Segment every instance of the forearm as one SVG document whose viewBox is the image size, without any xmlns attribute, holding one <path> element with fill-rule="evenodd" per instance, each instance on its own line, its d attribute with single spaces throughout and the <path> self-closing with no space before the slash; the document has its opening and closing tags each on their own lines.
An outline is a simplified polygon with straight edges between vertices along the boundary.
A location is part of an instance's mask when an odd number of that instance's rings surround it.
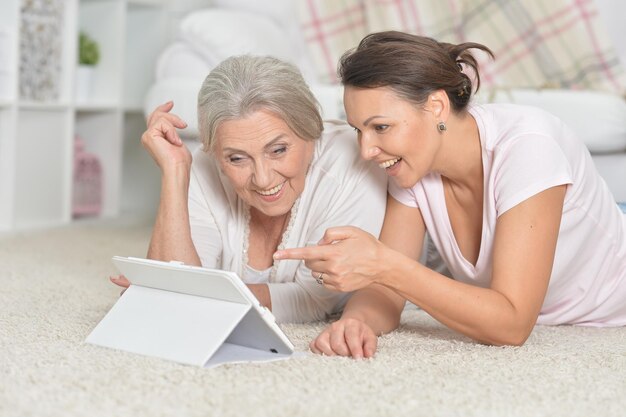
<svg viewBox="0 0 626 417">
<path fill-rule="evenodd" d="M 247 284 L 248 287 L 254 295 L 259 301 L 261 305 L 267 308 L 271 311 L 272 310 L 272 306 L 270 292 L 267 284 Z"/>
<path fill-rule="evenodd" d="M 175 260 L 180 261 L 186 264 L 200 266 L 201 262 L 192 241 L 189 220 L 188 201 L 189 171 L 188 167 L 178 166 L 162 174 L 160 202 L 148 252 L 148 258 L 166 261 Z"/>
<path fill-rule="evenodd" d="M 398 258 L 389 263 L 395 266 L 386 273 L 381 284 L 403 296 L 423 309 L 443 324 L 480 342 L 497 345 L 521 345 L 531 332 L 534 322 L 515 308 L 511 301 L 501 293 L 488 288 L 483 288 L 459 282 L 444 276 L 414 261 L 399 254 Z"/>
<path fill-rule="evenodd" d="M 328 319 L 329 315 L 339 311 L 343 306 L 349 294 L 338 292 L 328 290 L 314 282 L 304 282 L 297 277 L 295 282 L 291 282 L 271 283 L 266 285 L 271 299 L 272 311 L 278 322 L 308 322 Z"/>
<path fill-rule="evenodd" d="M 375 285 L 361 289 L 355 292 L 350 299 L 347 304 L 342 315 L 342 319 L 349 318 L 356 319 L 364 322 L 378 335 L 390 332 L 398 327 L 400 320 L 400 316 L 406 300 L 400 298 L 397 294 L 392 293 L 388 288 Z"/>
</svg>

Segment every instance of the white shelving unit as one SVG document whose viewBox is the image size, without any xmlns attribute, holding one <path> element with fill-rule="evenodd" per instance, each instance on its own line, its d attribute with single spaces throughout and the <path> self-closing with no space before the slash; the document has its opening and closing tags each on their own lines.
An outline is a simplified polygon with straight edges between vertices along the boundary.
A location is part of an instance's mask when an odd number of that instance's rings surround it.
<svg viewBox="0 0 626 417">
<path fill-rule="evenodd" d="M 103 202 L 100 217 L 117 216 L 122 205 L 122 183 L 123 166 L 134 166 L 124 162 L 124 152 L 128 152 L 129 144 L 125 143 L 125 135 L 131 135 L 132 146 L 136 147 L 143 128 L 143 97 L 153 80 L 155 64 L 158 54 L 172 36 L 172 6 L 162 0 L 62 0 L 62 46 L 58 78 L 58 94 L 47 101 L 27 100 L 20 96 L 20 83 L 24 78 L 20 71 L 20 61 L 28 51 L 21 50 L 22 6 L 29 0 L 1 0 L 0 5 L 0 232 L 64 224 L 72 221 L 73 164 L 75 134 L 85 142 L 85 150 L 96 155 L 101 163 L 103 172 Z M 76 102 L 74 84 L 77 62 L 78 33 L 82 30 L 99 43 L 101 60 L 96 67 L 90 98 L 84 102 Z"/>
<path fill-rule="evenodd" d="M 17 81 L 18 59 L 17 49 L 19 24 L 18 26 L 19 5 L 17 0 L 9 0 L 0 7 L 0 64 L 0 203 L 0 230 L 6 230 L 11 226 L 13 215 L 13 208 L 15 177 L 15 162 L 14 158 L 16 143 L 16 126 L 17 120 L 15 104 L 17 97 Z"/>
<path fill-rule="evenodd" d="M 68 145 L 68 139 L 71 135 L 73 119 L 71 104 L 72 57 L 75 46 L 74 34 L 67 30 L 63 30 L 63 37 L 57 41 L 69 47 L 60 49 L 56 78 L 56 92 L 53 98 L 42 102 L 21 98 L 19 89 L 21 52 L 20 47 L 21 28 L 21 2 L 17 0 L 5 0 L 0 7 L 0 99 L 2 103 L 0 114 L 0 230 L 9 230 L 16 228 L 44 226 L 68 221 L 70 212 L 69 201 L 71 170 L 71 150 Z M 61 17 L 64 22 L 76 21 L 76 4 L 67 1 L 62 10 Z M 32 28 L 39 24 L 45 27 L 45 17 L 33 14 Z M 41 91 L 40 84 L 35 91 Z"/>
</svg>

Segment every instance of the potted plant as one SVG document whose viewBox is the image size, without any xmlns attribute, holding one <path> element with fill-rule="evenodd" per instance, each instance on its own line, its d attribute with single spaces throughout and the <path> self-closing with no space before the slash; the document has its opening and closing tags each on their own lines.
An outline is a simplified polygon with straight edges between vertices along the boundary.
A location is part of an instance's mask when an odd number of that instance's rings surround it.
<svg viewBox="0 0 626 417">
<path fill-rule="evenodd" d="M 85 33 L 81 31 L 79 35 L 78 62 L 76 85 L 76 100 L 79 102 L 86 102 L 90 97 L 93 83 L 94 69 L 100 58 L 100 53 L 98 43 Z"/>
</svg>

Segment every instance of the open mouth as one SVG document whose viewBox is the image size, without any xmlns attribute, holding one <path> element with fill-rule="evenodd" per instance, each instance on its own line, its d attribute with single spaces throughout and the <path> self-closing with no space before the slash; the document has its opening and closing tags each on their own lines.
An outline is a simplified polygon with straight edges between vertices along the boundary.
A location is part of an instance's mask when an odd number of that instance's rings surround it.
<svg viewBox="0 0 626 417">
<path fill-rule="evenodd" d="M 254 190 L 259 194 L 265 196 L 272 196 L 280 192 L 283 187 L 285 183 L 285 182 L 282 183 L 268 190 Z"/>
<path fill-rule="evenodd" d="M 379 164 L 379 167 L 385 169 L 391 168 L 392 167 L 402 160 L 403 159 L 399 157 L 397 158 L 385 161 Z"/>
</svg>

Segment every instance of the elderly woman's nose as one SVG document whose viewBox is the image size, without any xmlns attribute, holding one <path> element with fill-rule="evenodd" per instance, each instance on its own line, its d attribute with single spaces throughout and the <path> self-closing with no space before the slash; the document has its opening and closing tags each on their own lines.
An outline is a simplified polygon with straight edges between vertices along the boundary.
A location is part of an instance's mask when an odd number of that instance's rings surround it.
<svg viewBox="0 0 626 417">
<path fill-rule="evenodd" d="M 261 189 L 266 189 L 276 184 L 272 184 L 272 170 L 269 164 L 261 162 L 254 163 L 253 180 L 254 184 Z"/>
</svg>

